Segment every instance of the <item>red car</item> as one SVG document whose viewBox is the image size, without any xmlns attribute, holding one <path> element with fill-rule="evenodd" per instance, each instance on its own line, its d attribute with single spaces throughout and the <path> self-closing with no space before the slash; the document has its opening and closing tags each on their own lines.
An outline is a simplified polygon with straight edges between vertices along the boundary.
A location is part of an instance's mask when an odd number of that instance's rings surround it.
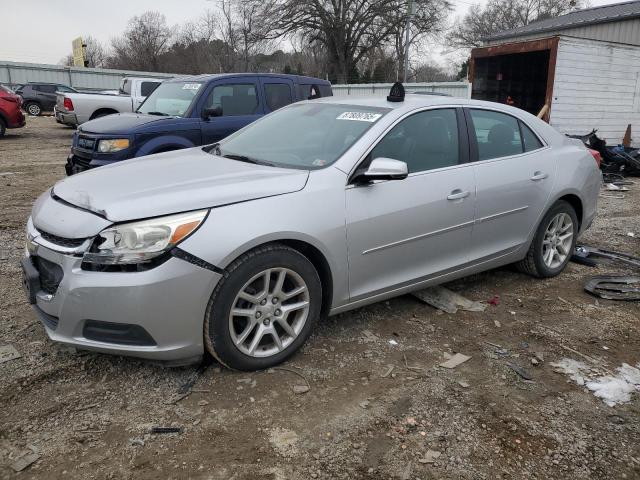
<svg viewBox="0 0 640 480">
<path fill-rule="evenodd" d="M 7 128 L 20 128 L 25 126 L 25 117 L 21 110 L 22 98 L 14 93 L 9 89 L 0 85 L 0 138 L 4 135 Z"/>
</svg>

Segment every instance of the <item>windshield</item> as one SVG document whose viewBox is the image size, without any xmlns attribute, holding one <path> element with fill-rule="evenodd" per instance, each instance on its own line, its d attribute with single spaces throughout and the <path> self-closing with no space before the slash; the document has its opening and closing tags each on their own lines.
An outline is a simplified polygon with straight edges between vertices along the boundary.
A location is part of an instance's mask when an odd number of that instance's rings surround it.
<svg viewBox="0 0 640 480">
<path fill-rule="evenodd" d="M 164 82 L 159 85 L 146 99 L 138 108 L 138 112 L 143 113 L 159 115 L 176 116 L 184 116 L 202 86 L 202 83 L 196 82 Z"/>
<path fill-rule="evenodd" d="M 332 164 L 345 152 L 372 126 L 390 109 L 360 106 L 317 103 L 293 105 L 279 110 L 222 141 L 212 153 L 253 162 L 285 167 L 312 169 L 320 168 Z"/>
</svg>

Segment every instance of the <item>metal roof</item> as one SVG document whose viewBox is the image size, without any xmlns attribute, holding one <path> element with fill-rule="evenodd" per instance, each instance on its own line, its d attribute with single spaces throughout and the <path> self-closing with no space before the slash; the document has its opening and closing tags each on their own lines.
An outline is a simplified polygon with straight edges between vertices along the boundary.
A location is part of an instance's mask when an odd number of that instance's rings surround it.
<svg viewBox="0 0 640 480">
<path fill-rule="evenodd" d="M 640 0 L 632 1 L 601 6 L 587 9 L 579 10 L 560 16 L 539 21 L 520 27 L 495 34 L 485 38 L 484 40 L 495 40 L 538 33 L 563 30 L 590 25 L 640 18 Z"/>
</svg>

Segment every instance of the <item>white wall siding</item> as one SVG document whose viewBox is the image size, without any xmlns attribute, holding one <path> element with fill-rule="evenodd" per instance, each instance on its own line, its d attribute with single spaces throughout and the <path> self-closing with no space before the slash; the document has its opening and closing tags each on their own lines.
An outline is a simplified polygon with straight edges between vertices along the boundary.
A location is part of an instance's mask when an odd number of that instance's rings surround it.
<svg viewBox="0 0 640 480">
<path fill-rule="evenodd" d="M 621 142 L 628 124 L 632 124 L 632 136 L 637 144 L 640 139 L 640 47 L 623 45 L 609 42 L 596 41 L 566 37 L 561 37 L 558 47 L 550 122 L 560 133 L 583 134 L 597 127 L 599 137 L 606 139 L 609 144 L 617 144 Z"/>
<path fill-rule="evenodd" d="M 406 92 L 428 92 L 444 94 L 459 98 L 471 98 L 471 83 L 464 81 L 462 82 L 442 82 L 420 83 L 407 83 L 403 84 L 405 88 Z M 333 95 L 337 97 L 352 96 L 387 96 L 393 84 L 391 83 L 375 83 L 373 84 L 336 84 L 332 85 Z"/>
</svg>

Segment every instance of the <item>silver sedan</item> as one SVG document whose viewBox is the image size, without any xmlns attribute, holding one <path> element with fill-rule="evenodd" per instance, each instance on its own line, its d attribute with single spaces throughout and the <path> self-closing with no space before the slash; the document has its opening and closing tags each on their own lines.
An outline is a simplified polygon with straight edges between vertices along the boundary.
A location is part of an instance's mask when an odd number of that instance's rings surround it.
<svg viewBox="0 0 640 480">
<path fill-rule="evenodd" d="M 500 104 L 443 97 L 407 95 L 402 102 L 377 98 L 349 99 L 327 98 L 290 105 L 262 118 L 215 145 L 155 155 L 104 167 L 62 180 L 37 200 L 28 222 L 26 255 L 22 263 L 28 297 L 51 339 L 86 349 L 178 363 L 192 362 L 208 353 L 230 368 L 248 370 L 265 368 L 284 361 L 304 343 L 320 318 L 509 263 L 538 278 L 559 275 L 568 262 L 578 236 L 593 221 L 601 178 L 596 158 L 577 140 L 568 139 L 527 112 Z"/>
</svg>

